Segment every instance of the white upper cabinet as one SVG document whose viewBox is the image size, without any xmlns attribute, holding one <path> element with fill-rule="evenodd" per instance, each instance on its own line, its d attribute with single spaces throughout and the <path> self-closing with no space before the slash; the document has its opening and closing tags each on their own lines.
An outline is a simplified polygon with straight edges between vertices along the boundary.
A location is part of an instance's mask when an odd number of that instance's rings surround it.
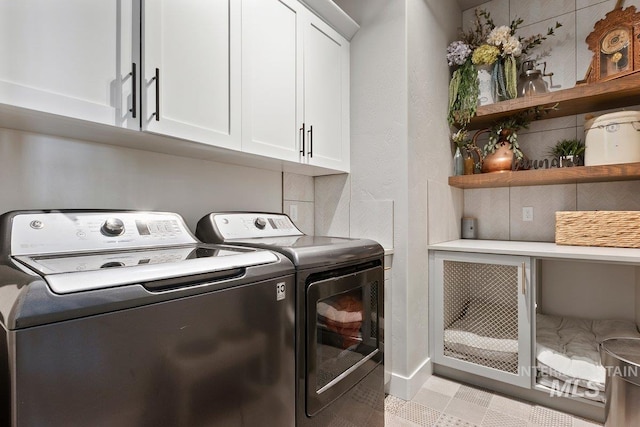
<svg viewBox="0 0 640 427">
<path fill-rule="evenodd" d="M 0 127 L 12 127 L 79 139 L 85 139 L 189 156 L 225 159 L 232 162 L 311 175 L 349 171 L 349 42 L 341 34 L 353 34 L 358 26 L 330 0 L 312 0 L 318 15 L 300 0 L 0 0 L 0 107 L 5 113 L 0 116 Z M 81 123 L 68 122 L 68 117 L 110 126 L 99 128 Z M 116 128 L 126 128 L 144 132 L 135 135 Z M 339 33 L 318 16 L 333 22 Z"/>
<path fill-rule="evenodd" d="M 306 11 L 302 5 L 295 0 L 242 0 L 242 53 L 243 74 L 242 87 L 243 109 L 242 116 L 243 136 L 242 147 L 243 151 L 296 162 L 301 160 L 301 144 L 302 132 L 297 132 L 303 121 L 302 74 L 302 49 L 301 36 L 303 15 Z"/>
<path fill-rule="evenodd" d="M 243 0 L 242 19 L 243 78 L 242 82 L 243 100 L 243 126 L 242 147 L 243 151 L 345 172 L 349 172 L 349 43 L 296 0 Z"/>
<path fill-rule="evenodd" d="M 240 63 L 241 55 L 240 32 L 240 2 L 236 0 L 143 0 L 142 56 L 143 60 L 142 101 L 142 130 L 232 149 L 240 149 L 240 105 L 241 100 L 240 83 Z"/>
<path fill-rule="evenodd" d="M 138 128 L 138 121 L 133 116 L 135 78 L 132 73 L 137 53 L 133 39 L 137 27 L 132 0 L 0 0 L 0 103 L 119 127 Z"/>
<path fill-rule="evenodd" d="M 304 119 L 306 130 L 305 154 L 307 162 L 312 165 L 341 170 L 348 172 L 350 156 L 349 131 L 349 43 L 322 21 L 315 19 L 306 23 L 304 33 Z"/>
</svg>

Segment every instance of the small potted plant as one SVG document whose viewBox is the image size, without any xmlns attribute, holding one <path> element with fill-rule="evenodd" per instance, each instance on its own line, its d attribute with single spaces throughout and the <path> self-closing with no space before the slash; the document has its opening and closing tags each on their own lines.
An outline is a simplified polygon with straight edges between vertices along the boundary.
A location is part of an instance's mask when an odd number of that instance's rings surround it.
<svg viewBox="0 0 640 427">
<path fill-rule="evenodd" d="M 549 156 L 555 159 L 559 167 L 564 167 L 575 166 L 583 164 L 582 157 L 586 147 L 580 139 L 562 139 L 555 144 L 549 151 Z"/>
<path fill-rule="evenodd" d="M 484 154 L 484 160 L 482 164 L 482 173 L 499 172 L 518 169 L 518 162 L 514 168 L 513 159 L 517 162 L 523 160 L 524 156 L 520 148 L 518 141 L 518 131 L 521 129 L 527 129 L 532 121 L 537 120 L 551 111 L 557 109 L 557 104 L 549 107 L 533 107 L 522 111 L 512 116 L 507 117 L 498 121 L 490 128 L 478 131 L 474 136 L 472 142 L 475 146 L 478 135 L 485 132 L 489 132 L 489 139 L 483 150 Z"/>
</svg>

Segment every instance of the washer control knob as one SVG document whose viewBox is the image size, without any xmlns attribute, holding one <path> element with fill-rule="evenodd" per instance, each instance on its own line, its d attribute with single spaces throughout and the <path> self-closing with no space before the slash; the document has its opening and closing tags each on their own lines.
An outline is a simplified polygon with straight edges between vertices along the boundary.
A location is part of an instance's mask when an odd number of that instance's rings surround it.
<svg viewBox="0 0 640 427">
<path fill-rule="evenodd" d="M 257 228 L 262 230 L 263 229 L 265 228 L 267 223 L 265 219 L 261 217 L 258 217 L 254 222 L 254 224 Z"/>
<path fill-rule="evenodd" d="M 108 218 L 103 224 L 100 230 L 103 235 L 110 237 L 118 236 L 124 233 L 125 229 L 123 221 L 117 218 Z"/>
</svg>

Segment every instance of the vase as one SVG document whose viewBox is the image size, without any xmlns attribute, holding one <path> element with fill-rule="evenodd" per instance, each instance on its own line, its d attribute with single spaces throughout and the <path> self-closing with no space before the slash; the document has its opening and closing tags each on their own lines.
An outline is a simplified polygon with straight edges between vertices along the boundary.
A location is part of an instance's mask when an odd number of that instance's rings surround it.
<svg viewBox="0 0 640 427">
<path fill-rule="evenodd" d="M 559 156 L 559 167 L 569 167 L 576 166 L 576 164 L 574 161 L 574 156 L 572 155 L 566 155 L 564 156 Z"/>
<path fill-rule="evenodd" d="M 494 85 L 494 100 L 497 102 L 517 98 L 517 92 L 518 78 L 517 63 L 514 57 L 507 57 L 505 58 L 499 58 L 494 65 L 495 69 L 492 72 L 492 77 Z"/>
<path fill-rule="evenodd" d="M 495 102 L 494 95 L 494 86 L 492 80 L 492 71 L 493 65 L 478 65 L 476 66 L 478 77 L 478 86 L 479 90 L 478 97 L 478 105 L 480 106 L 492 104 Z"/>
<path fill-rule="evenodd" d="M 454 169 L 453 173 L 455 176 L 462 175 L 463 175 L 464 171 L 464 160 L 461 153 L 459 148 L 457 146 L 456 151 L 454 157 Z"/>
<path fill-rule="evenodd" d="M 514 152 L 512 148 L 510 148 L 510 144 L 507 138 L 510 134 L 510 130 L 502 130 L 499 136 L 494 152 L 489 154 L 484 157 L 482 168 L 482 173 L 499 172 L 503 172 L 512 170 L 513 164 Z"/>
</svg>

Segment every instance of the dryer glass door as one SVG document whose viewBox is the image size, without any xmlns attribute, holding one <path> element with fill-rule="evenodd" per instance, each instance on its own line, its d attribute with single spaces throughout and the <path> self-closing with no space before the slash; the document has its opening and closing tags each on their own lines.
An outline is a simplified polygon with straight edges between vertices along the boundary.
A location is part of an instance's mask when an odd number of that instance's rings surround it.
<svg viewBox="0 0 640 427">
<path fill-rule="evenodd" d="M 383 273 L 379 266 L 352 274 L 313 282 L 307 287 L 307 406 L 307 415 L 312 416 L 360 381 L 381 361 L 380 336 L 382 279 Z"/>
</svg>

